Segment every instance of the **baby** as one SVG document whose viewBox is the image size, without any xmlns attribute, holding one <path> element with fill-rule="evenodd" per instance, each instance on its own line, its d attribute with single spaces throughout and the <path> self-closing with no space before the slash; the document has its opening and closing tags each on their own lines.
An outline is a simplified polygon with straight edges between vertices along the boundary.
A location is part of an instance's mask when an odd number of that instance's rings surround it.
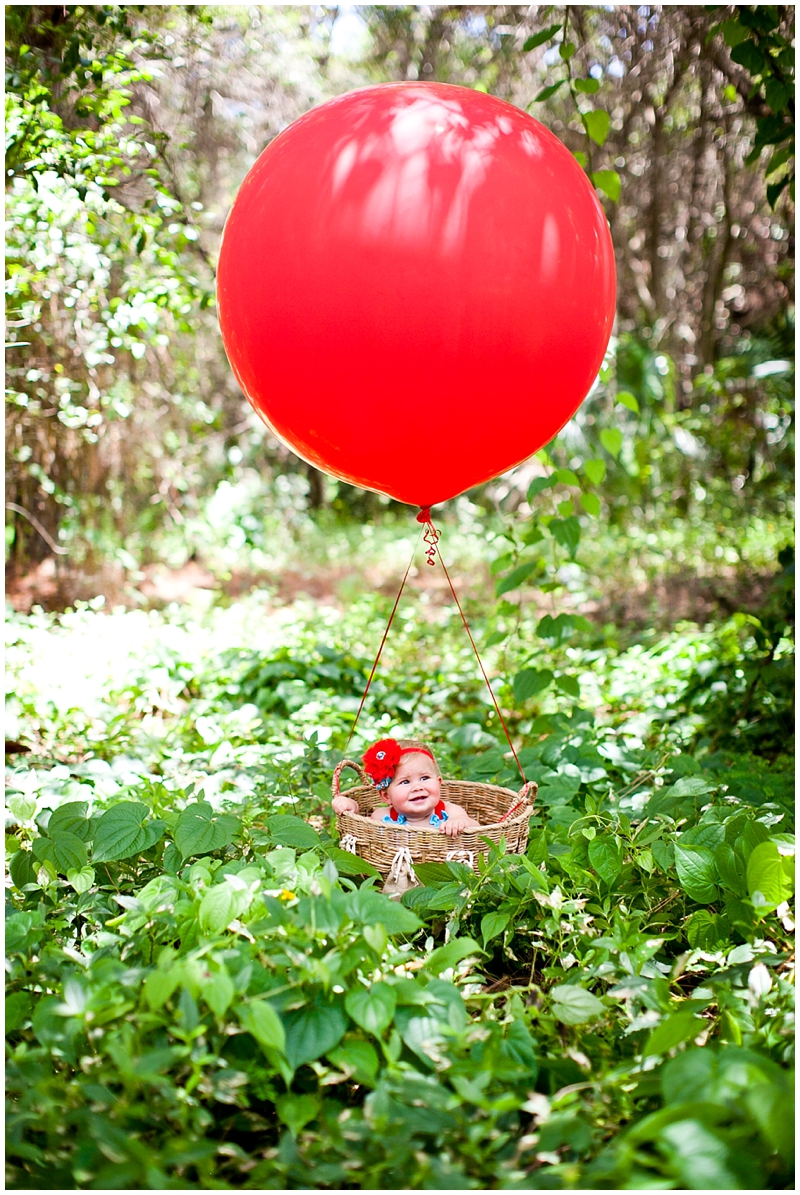
<svg viewBox="0 0 800 1195">
<path fill-rule="evenodd" d="M 434 829 L 453 838 L 465 830 L 480 829 L 480 823 L 469 816 L 463 808 L 441 798 L 441 778 L 434 756 L 424 744 L 411 740 L 397 740 L 389 738 L 375 743 L 363 756 L 364 767 L 377 789 L 384 793 L 389 807 L 379 807 L 372 812 L 370 819 L 410 829 Z M 351 798 L 340 795 L 332 800 L 335 813 L 359 812 L 358 803 Z"/>
</svg>

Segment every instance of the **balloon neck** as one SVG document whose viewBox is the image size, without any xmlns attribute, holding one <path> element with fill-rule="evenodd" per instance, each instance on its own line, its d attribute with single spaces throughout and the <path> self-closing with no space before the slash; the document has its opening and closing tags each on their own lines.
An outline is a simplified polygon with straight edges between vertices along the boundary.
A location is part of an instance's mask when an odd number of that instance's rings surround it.
<svg viewBox="0 0 800 1195">
<path fill-rule="evenodd" d="M 431 523 L 431 508 L 428 506 L 420 508 L 420 511 L 416 517 L 416 521 L 422 524 Z"/>
</svg>

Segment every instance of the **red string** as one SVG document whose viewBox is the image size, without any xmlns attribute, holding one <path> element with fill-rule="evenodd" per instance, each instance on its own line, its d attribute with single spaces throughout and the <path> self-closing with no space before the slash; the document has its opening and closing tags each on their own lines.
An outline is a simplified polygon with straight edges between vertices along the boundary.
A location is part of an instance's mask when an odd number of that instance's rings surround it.
<svg viewBox="0 0 800 1195">
<path fill-rule="evenodd" d="M 526 781 L 526 777 L 514 747 L 505 721 L 490 683 L 471 632 L 440 550 L 439 559 L 448 582 L 449 586 L 477 660 L 485 682 L 517 766 L 524 784 Z"/>
<path fill-rule="evenodd" d="M 392 624 L 407 580 L 411 569 L 419 540 L 418 538 L 414 544 L 411 557 L 398 592 L 374 662 L 357 712 L 349 734 L 345 750 L 345 754 L 348 749 L 362 711 L 384 647 L 390 629 Z"/>
</svg>

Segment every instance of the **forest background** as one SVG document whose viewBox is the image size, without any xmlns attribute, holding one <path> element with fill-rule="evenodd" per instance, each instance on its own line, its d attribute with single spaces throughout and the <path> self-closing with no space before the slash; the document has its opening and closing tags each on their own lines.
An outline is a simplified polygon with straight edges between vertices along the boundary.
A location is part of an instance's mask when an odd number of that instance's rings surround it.
<svg viewBox="0 0 800 1195">
<path fill-rule="evenodd" d="M 791 1181 L 791 911 L 793 718 L 794 68 L 793 6 L 11 6 L 7 7 L 7 401 L 6 450 L 10 954 L 9 1184 L 14 1187 L 319 1186 L 385 1187 L 782 1186 Z M 397 79 L 440 80 L 485 90 L 532 112 L 573 151 L 597 188 L 612 230 L 619 280 L 617 325 L 597 386 L 558 439 L 524 465 L 436 511 L 443 547 L 527 773 L 541 788 L 525 860 L 495 854 L 479 877 L 453 862 L 390 913 L 334 843 L 326 794 L 417 531 L 409 509 L 323 476 L 276 442 L 243 400 L 223 353 L 214 307 L 214 272 L 224 220 L 243 177 L 270 139 L 312 106 L 359 85 Z M 442 577 L 418 560 L 354 746 L 387 731 L 431 735 L 450 775 L 519 785 Z"/>
</svg>

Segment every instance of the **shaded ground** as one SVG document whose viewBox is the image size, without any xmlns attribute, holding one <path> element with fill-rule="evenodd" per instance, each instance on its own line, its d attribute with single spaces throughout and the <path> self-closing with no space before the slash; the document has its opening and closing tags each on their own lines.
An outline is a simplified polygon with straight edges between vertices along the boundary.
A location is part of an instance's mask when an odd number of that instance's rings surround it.
<svg viewBox="0 0 800 1195">
<path fill-rule="evenodd" d="M 376 591 L 392 598 L 398 591 L 402 573 L 369 566 L 360 568 L 311 564 L 306 569 L 288 568 L 273 574 L 240 572 L 221 579 L 193 559 L 177 570 L 162 564 L 150 565 L 137 574 L 127 574 L 120 565 L 107 565 L 97 573 L 76 572 L 51 556 L 25 577 L 10 580 L 6 596 L 16 611 L 26 613 L 37 605 L 48 611 L 60 611 L 79 601 L 90 601 L 102 594 L 108 607 L 161 608 L 168 604 L 212 600 L 212 595 L 235 600 L 256 589 L 266 589 L 280 606 L 304 595 L 323 604 L 343 607 L 363 593 Z M 649 627 L 666 628 L 684 620 L 700 624 L 730 616 L 735 610 L 756 611 L 762 604 L 774 574 L 745 574 L 731 567 L 723 567 L 713 576 L 698 576 L 686 568 L 657 578 L 649 583 L 614 588 L 604 597 L 579 604 L 577 609 L 594 621 L 635 629 Z M 413 568 L 407 584 L 410 591 L 425 590 L 434 606 L 452 601 L 443 572 L 423 565 Z M 465 573 L 451 570 L 459 595 L 464 598 L 492 591 L 487 567 Z"/>
</svg>

